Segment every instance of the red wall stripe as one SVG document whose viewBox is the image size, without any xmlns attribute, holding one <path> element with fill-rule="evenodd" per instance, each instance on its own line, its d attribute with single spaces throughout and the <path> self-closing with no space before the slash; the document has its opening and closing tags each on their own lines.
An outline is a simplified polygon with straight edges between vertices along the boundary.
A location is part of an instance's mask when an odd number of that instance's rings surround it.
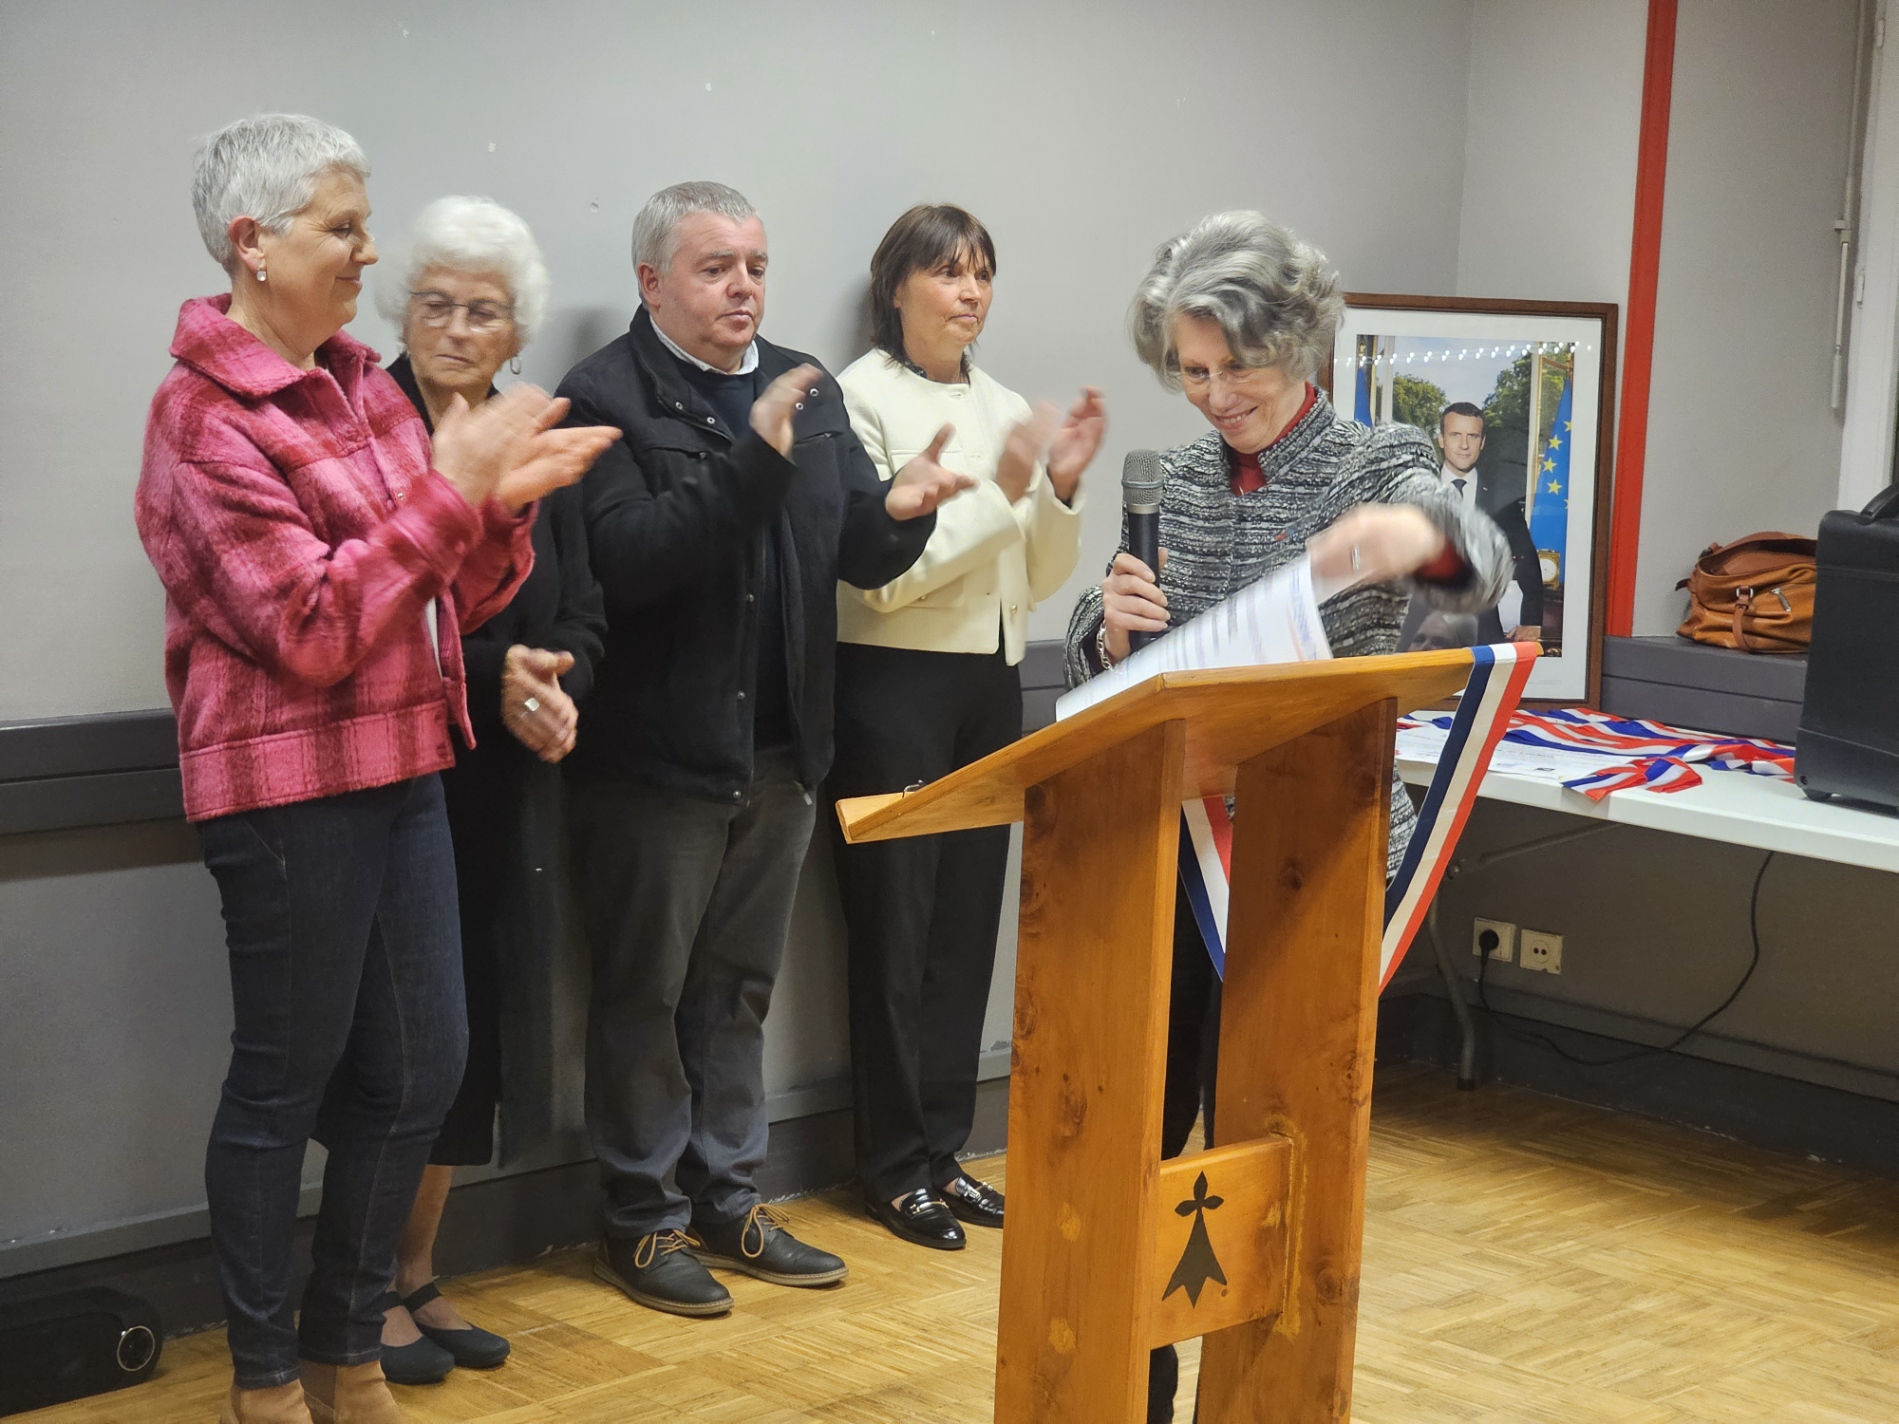
<svg viewBox="0 0 1899 1424">
<path fill-rule="evenodd" d="M 1605 628 L 1610 636 L 1629 636 L 1632 630 L 1650 393 L 1657 285 L 1660 256 L 1678 0 L 1649 0 L 1647 33 L 1623 367 L 1621 409 L 1616 453 Z"/>
</svg>

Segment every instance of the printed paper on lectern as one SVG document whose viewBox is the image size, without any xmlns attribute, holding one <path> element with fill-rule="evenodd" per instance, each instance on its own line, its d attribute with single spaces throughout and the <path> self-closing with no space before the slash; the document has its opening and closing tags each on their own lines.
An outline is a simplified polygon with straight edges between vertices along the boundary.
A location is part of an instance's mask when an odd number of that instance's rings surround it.
<svg viewBox="0 0 1899 1424">
<path fill-rule="evenodd" d="M 1107 671 L 1063 695 L 1056 703 L 1055 717 L 1059 721 L 1163 672 L 1218 669 L 1329 659 L 1332 653 L 1322 627 L 1309 558 L 1303 558 L 1247 586 L 1219 605 L 1171 631 Z"/>
</svg>

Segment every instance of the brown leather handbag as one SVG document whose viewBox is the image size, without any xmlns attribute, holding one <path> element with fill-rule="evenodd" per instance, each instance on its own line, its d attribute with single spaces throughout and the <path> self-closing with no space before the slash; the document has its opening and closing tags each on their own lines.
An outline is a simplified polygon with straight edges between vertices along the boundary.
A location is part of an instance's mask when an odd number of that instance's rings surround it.
<svg viewBox="0 0 1899 1424">
<path fill-rule="evenodd" d="M 1678 634 L 1699 642 L 1751 652 L 1805 652 L 1810 644 L 1816 582 L 1816 540 L 1783 532 L 1766 531 L 1750 534 L 1727 544 L 1711 544 L 1699 557 L 1691 575 L 1676 586 L 1690 592 L 1689 610 Z"/>
</svg>

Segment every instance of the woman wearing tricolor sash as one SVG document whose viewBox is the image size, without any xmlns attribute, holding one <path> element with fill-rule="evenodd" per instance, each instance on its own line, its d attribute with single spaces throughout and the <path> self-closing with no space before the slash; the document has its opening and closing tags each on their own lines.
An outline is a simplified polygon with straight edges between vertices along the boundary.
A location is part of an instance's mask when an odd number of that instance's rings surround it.
<svg viewBox="0 0 1899 1424">
<path fill-rule="evenodd" d="M 1256 212 L 1216 213 L 1161 247 L 1131 306 L 1129 324 L 1136 350 L 1168 388 L 1182 391 L 1213 429 L 1161 456 L 1167 479 L 1160 514 L 1161 569 L 1152 570 L 1122 547 L 1100 585 L 1085 592 L 1070 618 L 1066 670 L 1071 687 L 1128 657 L 1132 632 L 1160 633 L 1223 602 L 1245 586 L 1309 554 L 1317 586 L 1337 590 L 1320 605 L 1325 634 L 1336 657 L 1393 654 L 1412 593 L 1445 612 L 1472 612 L 1495 605 L 1512 569 L 1506 537 L 1486 515 L 1460 507 L 1440 486 L 1436 453 L 1422 431 L 1396 424 L 1369 428 L 1338 415 L 1312 379 L 1328 356 L 1343 308 L 1336 275 L 1322 253 Z M 1162 1156 L 1181 1153 L 1204 1101 L 1210 1114 L 1218 1008 L 1217 982 L 1184 895 L 1177 906 Z M 1149 1421 L 1170 1421 L 1178 1365 L 1168 1347 L 1156 1352 L 1150 1379 Z M 1411 800 L 1393 785 L 1388 875 L 1403 859 L 1415 818 Z"/>
</svg>

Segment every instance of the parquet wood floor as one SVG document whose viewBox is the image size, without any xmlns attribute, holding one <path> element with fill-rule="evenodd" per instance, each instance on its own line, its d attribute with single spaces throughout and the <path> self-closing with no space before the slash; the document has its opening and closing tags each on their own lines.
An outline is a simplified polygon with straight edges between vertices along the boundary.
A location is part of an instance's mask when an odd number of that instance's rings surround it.
<svg viewBox="0 0 1899 1424">
<path fill-rule="evenodd" d="M 1372 1424 L 1888 1424 L 1899 1421 L 1899 1183 L 1504 1088 L 1459 1095 L 1445 1074 L 1384 1067 L 1374 1109 L 1354 1419 Z M 792 1205 L 794 1227 L 851 1261 L 853 1277 L 836 1291 L 805 1294 L 734 1279 L 735 1313 L 720 1322 L 683 1322 L 639 1308 L 592 1279 L 581 1252 L 456 1281 L 452 1292 L 472 1318 L 512 1336 L 514 1360 L 493 1373 L 458 1372 L 443 1386 L 399 1391 L 415 1424 L 638 1424 L 685 1419 L 720 1424 L 951 1424 L 989 1420 L 1000 1240 L 984 1231 L 958 1256 L 903 1246 L 857 1213 L 842 1193 Z M 20 1417 L 32 1424 L 210 1424 L 229 1375 L 221 1332 L 170 1342 L 159 1377 L 142 1388 Z M 978 1168 L 1000 1181 L 1001 1162 Z"/>
</svg>

